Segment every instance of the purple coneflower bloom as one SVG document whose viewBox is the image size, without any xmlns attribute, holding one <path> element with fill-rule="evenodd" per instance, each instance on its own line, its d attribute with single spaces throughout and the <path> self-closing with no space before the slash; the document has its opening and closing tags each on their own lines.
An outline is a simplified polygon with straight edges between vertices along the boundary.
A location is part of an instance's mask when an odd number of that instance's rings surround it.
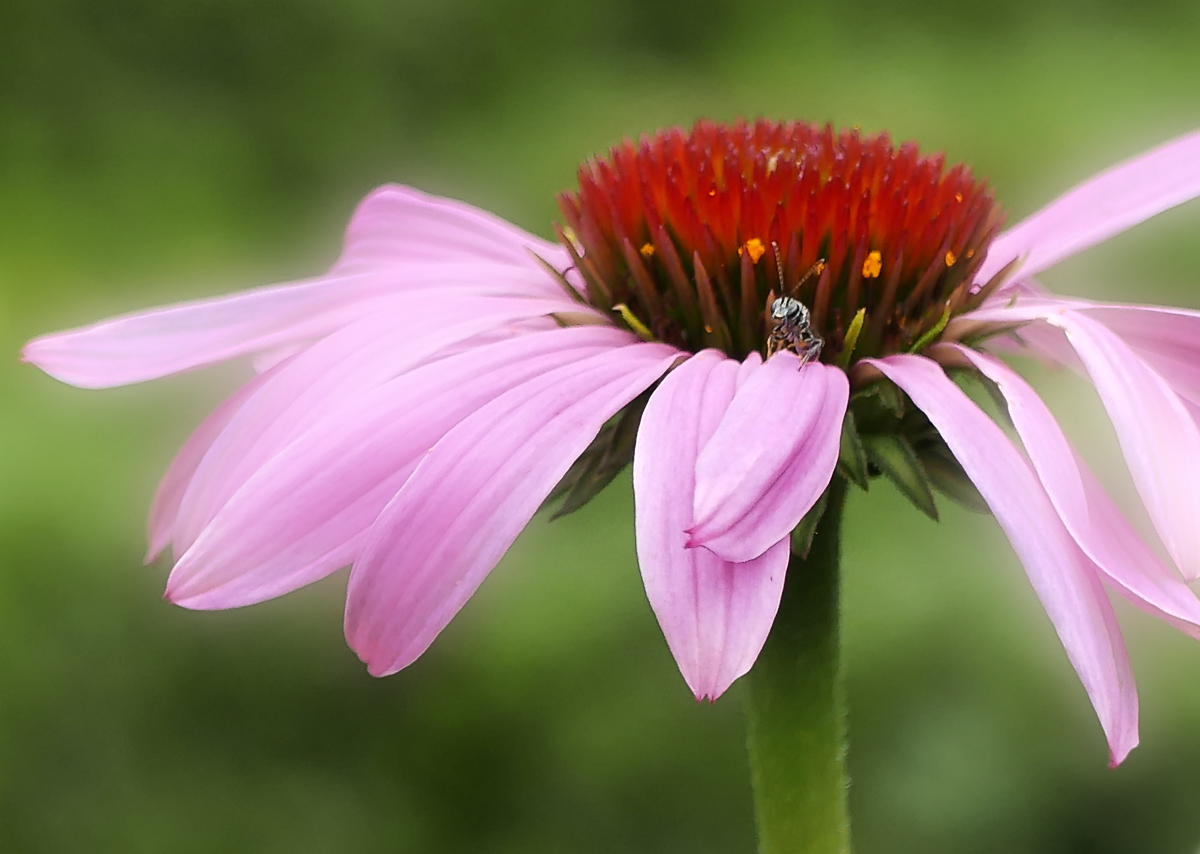
<svg viewBox="0 0 1200 854">
<path fill-rule="evenodd" d="M 1200 312 L 1052 298 L 1030 278 L 1045 268 L 1200 192 L 1200 134 L 1191 134 L 1101 174 L 1006 232 L 989 190 L 966 170 L 880 136 L 763 121 L 665 131 L 582 166 L 579 191 L 560 198 L 565 222 L 554 245 L 474 208 L 398 186 L 376 190 L 355 211 L 339 261 L 321 278 L 126 316 L 32 341 L 23 356 L 59 380 L 92 389 L 136 382 L 251 355 L 258 373 L 205 420 L 175 457 L 156 495 L 149 521 L 150 559 L 170 545 L 176 558 L 165 595 L 185 608 L 226 609 L 278 596 L 351 564 L 345 624 L 348 641 L 376 676 L 401 670 L 428 647 L 549 497 L 575 510 L 632 459 L 638 557 L 648 596 L 687 683 L 697 698 L 716 698 L 753 665 L 775 618 L 791 550 L 804 551 L 834 476 L 860 483 L 884 473 L 929 514 L 936 514 L 930 487 L 992 511 L 1012 543 L 1098 713 L 1115 764 L 1137 744 L 1137 701 L 1130 665 L 1104 586 L 1199 638 L 1200 604 L 1186 583 L 1200 574 Z M 1023 348 L 1087 373 L 1113 420 L 1127 464 L 1172 567 L 1138 536 L 1079 458 L 1034 390 L 995 356 Z M 973 377 L 1000 397 L 1021 447 L 959 387 Z"/>
</svg>

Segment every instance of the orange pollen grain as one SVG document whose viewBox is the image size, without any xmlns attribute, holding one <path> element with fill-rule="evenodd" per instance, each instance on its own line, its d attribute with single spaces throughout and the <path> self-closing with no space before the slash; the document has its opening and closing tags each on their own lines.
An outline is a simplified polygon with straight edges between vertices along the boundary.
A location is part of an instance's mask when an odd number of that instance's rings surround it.
<svg viewBox="0 0 1200 854">
<path fill-rule="evenodd" d="M 957 262 L 957 257 L 953 251 L 947 251 L 945 255 L 945 263 L 948 268 L 952 266 Z"/>
<path fill-rule="evenodd" d="M 752 263 L 757 264 L 765 252 L 765 246 L 762 240 L 758 238 L 752 238 L 746 242 L 744 247 L 745 251 L 749 253 Z M 742 248 L 739 248 L 739 255 L 742 254 Z"/>
<path fill-rule="evenodd" d="M 655 253 L 655 248 L 652 243 L 647 242 L 640 247 L 640 254 L 645 258 L 651 258 Z"/>
<path fill-rule="evenodd" d="M 866 279 L 876 278 L 880 275 L 882 268 L 882 258 L 881 253 L 877 250 L 872 250 L 864 260 L 862 268 L 862 277 Z"/>
</svg>

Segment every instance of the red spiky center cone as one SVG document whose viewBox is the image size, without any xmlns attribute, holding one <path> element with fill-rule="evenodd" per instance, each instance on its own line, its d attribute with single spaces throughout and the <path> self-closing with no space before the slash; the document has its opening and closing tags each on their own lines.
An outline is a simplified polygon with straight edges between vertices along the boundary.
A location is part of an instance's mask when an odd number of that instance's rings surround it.
<svg viewBox="0 0 1200 854">
<path fill-rule="evenodd" d="M 772 327 L 768 309 L 773 296 L 786 294 L 802 301 L 811 311 L 811 329 L 826 340 L 822 360 L 833 362 L 845 347 L 856 316 L 862 313 L 860 332 L 850 333 L 854 357 L 885 355 L 918 347 L 976 301 L 972 278 L 1003 218 L 988 188 L 960 164 L 947 170 L 942 155 L 922 157 L 912 142 L 894 146 L 887 135 L 862 136 L 857 129 L 835 133 L 830 126 L 762 121 L 724 125 L 701 120 L 689 132 L 675 128 L 620 145 L 580 166 L 578 191 L 558 198 L 567 225 L 559 232 L 585 281 L 589 302 L 627 324 L 689 351 L 714 346 L 738 358 L 763 347 Z"/>
</svg>

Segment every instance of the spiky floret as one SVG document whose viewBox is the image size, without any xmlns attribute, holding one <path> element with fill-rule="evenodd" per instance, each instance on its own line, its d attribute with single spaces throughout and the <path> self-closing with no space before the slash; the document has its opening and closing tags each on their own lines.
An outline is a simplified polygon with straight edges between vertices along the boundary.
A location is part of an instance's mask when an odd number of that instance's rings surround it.
<svg viewBox="0 0 1200 854">
<path fill-rule="evenodd" d="M 770 331 L 769 306 L 782 277 L 782 291 L 809 306 L 813 330 L 826 340 L 822 361 L 847 363 L 847 333 L 861 309 L 866 311 L 852 356 L 877 356 L 918 347 L 949 319 L 979 301 L 972 279 L 1003 219 L 988 187 L 961 164 L 946 170 L 943 155 L 921 156 L 914 142 L 894 146 L 887 135 L 864 136 L 856 129 L 835 133 L 832 127 L 761 120 L 724 125 L 701 120 L 690 131 L 674 128 L 619 145 L 580 166 L 578 190 L 558 197 L 566 225 L 558 231 L 586 283 L 588 301 L 667 342 L 692 351 L 712 346 L 739 358 L 762 347 Z M 803 274 L 823 259 L 819 274 L 802 283 Z"/>
</svg>

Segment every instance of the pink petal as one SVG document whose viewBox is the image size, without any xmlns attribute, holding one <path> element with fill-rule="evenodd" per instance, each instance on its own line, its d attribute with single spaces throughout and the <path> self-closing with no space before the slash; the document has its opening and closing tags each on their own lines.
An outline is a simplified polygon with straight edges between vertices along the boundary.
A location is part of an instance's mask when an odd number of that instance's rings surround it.
<svg viewBox="0 0 1200 854">
<path fill-rule="evenodd" d="M 736 388 L 739 390 L 749 377 L 754 374 L 763 363 L 761 355 L 757 352 L 751 352 L 740 364 L 737 376 Z"/>
<path fill-rule="evenodd" d="M 1164 546 L 1187 580 L 1200 579 L 1200 527 L 1195 522 L 1200 509 L 1200 431 L 1193 417 L 1166 381 L 1148 366 L 1114 333 L 1081 312 L 1068 311 L 1048 318 L 1049 322 L 1063 329 L 1090 376 L 1114 426 L 1131 475 Z"/>
<path fill-rule="evenodd" d="M 1087 499 L 1094 538 L 1089 541 L 1087 551 L 1114 587 L 1131 603 L 1149 613 L 1164 620 L 1189 636 L 1200 639 L 1200 605 L 1194 592 L 1178 576 L 1165 565 L 1133 530 L 1127 520 L 1083 461 L 1076 457 Z"/>
<path fill-rule="evenodd" d="M 375 275 L 351 275 L 263 288 L 209 300 L 190 302 L 117 317 L 94 325 L 40 337 L 26 344 L 22 357 L 63 382 L 86 388 L 110 387 L 147 380 L 328 333 L 363 313 L 362 302 L 388 292 L 388 284 Z"/>
<path fill-rule="evenodd" d="M 1038 295 L 1012 301 L 998 298 L 990 300 L 980 308 L 951 322 L 951 332 L 955 323 L 968 323 L 1022 324 L 1008 334 L 987 338 L 979 345 L 991 352 L 1003 354 L 1030 354 L 1053 366 L 1067 366 L 1081 373 L 1085 371 L 1063 330 L 1046 322 L 1048 318 L 1068 310 L 1089 305 L 1086 301 Z"/>
<path fill-rule="evenodd" d="M 1200 429 L 1195 418 L 1200 407 L 1183 403 L 1173 385 L 1189 395 L 1190 372 L 1172 371 L 1170 361 L 1177 368 L 1189 355 L 1187 332 L 1193 327 L 1189 313 L 1182 310 L 1163 326 L 1169 330 L 1159 344 L 1150 344 L 1153 322 L 1148 316 L 1137 322 L 1122 318 L 1121 306 L 1099 306 L 1082 300 L 1023 300 L 1012 306 L 988 307 L 974 312 L 968 317 L 989 322 L 1023 322 L 1041 320 L 1062 332 L 1082 363 L 1108 411 L 1137 489 L 1169 554 L 1188 581 L 1200 577 L 1200 528 L 1192 520 L 1200 506 Z M 1093 315 L 1123 324 L 1125 333 L 1142 331 L 1133 337 L 1146 349 L 1135 350 Z M 1157 372 L 1151 365 L 1167 368 L 1170 380 Z M 1159 353 L 1144 360 L 1141 354 L 1152 348 Z"/>
<path fill-rule="evenodd" d="M 637 439 L 633 471 L 638 556 L 647 595 L 682 674 L 697 699 L 715 699 L 752 666 L 767 637 L 779 605 L 788 559 L 789 541 L 785 536 L 758 558 L 746 563 L 729 563 L 706 549 L 687 548 L 685 528 L 690 524 L 693 508 L 692 494 L 699 451 L 711 437 L 734 396 L 741 365 L 712 350 L 697 354 L 666 377 L 652 396 L 643 415 Z"/>
<path fill-rule="evenodd" d="M 1100 322 L 1137 351 L 1147 361 L 1188 370 L 1189 385 L 1196 385 L 1195 379 L 1200 373 L 1200 312 L 1183 308 L 1135 304 L 1107 303 L 1039 294 L 1015 300 L 991 299 L 982 307 L 954 322 L 975 321 L 994 323 L 1034 323 L 1047 320 L 1066 311 L 1079 311 Z M 1022 339 L 1026 338 L 1028 327 L 1022 327 L 1018 331 Z"/>
<path fill-rule="evenodd" d="M 1079 299 L 1037 296 L 1019 299 L 1015 301 L 991 299 L 981 307 L 951 322 L 976 321 L 987 323 L 1010 324 L 1027 323 L 1043 320 L 1073 309 L 1090 307 L 1091 303 Z"/>
<path fill-rule="evenodd" d="M 26 345 L 22 356 L 59 380 L 82 387 L 97 388 L 139 382 L 251 354 L 288 347 L 315 339 L 376 312 L 399 295 L 455 297 L 526 297 L 559 301 L 558 311 L 581 310 L 544 271 L 476 263 L 471 265 L 425 264 L 398 270 L 331 276 L 304 283 L 269 287 L 211 300 L 178 304 L 107 320 L 95 325 L 41 337 Z"/>
<path fill-rule="evenodd" d="M 1074 188 L 996 238 L 975 280 L 985 282 L 1014 258 L 1025 258 L 1019 270 L 1022 276 L 1033 275 L 1080 251 L 1105 240 L 1159 213 L 1200 195 L 1200 132 L 1193 132 L 1111 168 Z"/>
<path fill-rule="evenodd" d="M 1134 349 L 1145 362 L 1167 381 L 1175 392 L 1193 405 L 1200 405 L 1200 312 L 1180 308 L 1136 305 L 1097 304 L 1081 309 L 1087 316 L 1100 322 Z"/>
<path fill-rule="evenodd" d="M 254 472 L 212 519 L 177 563 L 168 586 L 168 598 L 191 609 L 236 607 L 276 596 L 328 574 L 354 559 L 370 526 L 424 456 L 455 424 L 505 391 L 555 368 L 628 345 L 632 337 L 610 328 L 571 328 L 518 338 L 469 351 L 417 368 L 346 403 L 335 416 L 314 426 Z"/>
<path fill-rule="evenodd" d="M 1099 321 L 1132 345 L 1169 354 L 1186 361 L 1200 361 L 1200 312 L 1184 308 L 1133 304 L 1094 303 L 1076 300 L 1073 306 Z"/>
<path fill-rule="evenodd" d="M 1057 363 L 1082 368 L 1061 328 L 1052 328 L 1042 321 L 1068 310 L 1075 310 L 1102 323 L 1133 349 L 1138 356 L 1166 381 L 1193 411 L 1200 406 L 1200 312 L 1181 308 L 1128 304 L 1096 303 L 1088 300 L 1040 297 L 1011 304 L 1001 299 L 989 301 L 983 308 L 964 316 L 964 320 L 1005 323 L 1027 323 L 1017 331 L 1021 342 L 1036 354 Z M 985 345 L 994 350 L 992 340 Z"/>
<path fill-rule="evenodd" d="M 478 260 L 540 270 L 531 254 L 535 253 L 558 269 L 566 269 L 571 263 L 565 249 L 560 245 L 543 240 L 492 214 L 463 202 L 427 194 L 408 186 L 386 185 L 370 193 L 358 206 L 347 229 L 343 253 L 336 266 L 336 270 L 375 269 L 383 266 L 424 262 L 456 262 Z"/>
<path fill-rule="evenodd" d="M 418 658 L 481 583 L 576 458 L 596 435 L 603 423 L 662 375 L 679 355 L 673 348 L 656 344 L 633 344 L 546 372 L 496 398 L 454 427 L 430 450 L 401 491 L 381 513 L 352 570 L 347 597 L 346 638 L 375 676 L 395 672 Z"/>
<path fill-rule="evenodd" d="M 341 419 L 344 408 L 360 396 L 450 347 L 485 331 L 554 310 L 561 302 L 524 298 L 466 299 L 428 294 L 410 294 L 382 303 L 374 314 L 342 328 L 297 355 L 248 398 L 214 441 L 197 467 L 179 507 L 175 532 L 176 554 L 186 550 L 224 504 L 256 470 L 304 432 L 327 418 Z"/>
<path fill-rule="evenodd" d="M 249 354 L 286 349 L 325 334 L 373 311 L 373 299 L 421 290 L 562 299 L 565 309 L 578 308 L 533 256 L 531 251 L 563 271 L 571 265 L 565 250 L 469 205 L 420 193 L 407 187 L 384 187 L 363 201 L 348 228 L 343 256 L 328 275 L 303 282 L 267 287 L 215 299 L 190 302 L 121 316 L 94 325 L 38 338 L 26 345 L 22 357 L 60 380 L 79 386 L 97 388 L 138 382 Z"/>
<path fill-rule="evenodd" d="M 999 361 L 961 346 L 954 348 L 999 386 L 1007 401 L 1010 416 L 1042 484 L 1067 529 L 1091 561 L 1122 594 L 1140 608 L 1165 619 L 1193 637 L 1200 637 L 1200 601 L 1186 584 L 1157 558 L 1133 529 L 1086 466 L 1078 458 L 1045 404 L 1020 376 Z"/>
<path fill-rule="evenodd" d="M 1038 395 L 1021 377 L 997 359 L 974 351 L 960 345 L 940 345 L 932 350 L 934 354 L 952 351 L 972 364 L 984 375 L 997 384 L 1007 403 L 1010 416 L 1032 464 L 1048 495 L 1070 530 L 1071 524 L 1068 520 L 1079 523 L 1079 528 L 1086 533 L 1091 526 L 1087 521 L 1087 500 L 1071 446 L 1059 427 L 1052 414 Z"/>
<path fill-rule="evenodd" d="M 252 358 L 251 365 L 255 373 L 265 373 L 294 355 L 302 351 L 307 344 L 302 342 L 291 344 L 261 352 Z"/>
<path fill-rule="evenodd" d="M 750 375 L 738 389 L 726 414 L 697 458 L 694 517 L 689 546 L 703 546 L 729 561 L 748 561 L 761 555 L 789 534 L 825 490 L 836 466 L 849 389 L 844 371 L 816 362 L 798 370 L 798 359 L 790 353 L 779 353 Z"/>
<path fill-rule="evenodd" d="M 195 430 L 176 454 L 159 484 L 152 502 L 147 525 L 148 552 L 145 559 L 147 563 L 155 559 L 172 540 L 181 503 L 188 486 L 202 460 L 216 439 L 245 403 L 271 378 L 269 374 L 263 374 L 246 383 L 216 408 Z"/>
<path fill-rule="evenodd" d="M 1066 529 L 1031 466 L 1000 428 L 928 359 L 916 356 L 894 356 L 879 360 L 867 360 L 900 386 L 929 418 L 990 507 L 1017 554 L 1095 708 L 1108 741 L 1112 763 L 1119 763 L 1137 743 L 1137 699 L 1129 659 L 1109 602 L 1092 565 Z"/>
</svg>

